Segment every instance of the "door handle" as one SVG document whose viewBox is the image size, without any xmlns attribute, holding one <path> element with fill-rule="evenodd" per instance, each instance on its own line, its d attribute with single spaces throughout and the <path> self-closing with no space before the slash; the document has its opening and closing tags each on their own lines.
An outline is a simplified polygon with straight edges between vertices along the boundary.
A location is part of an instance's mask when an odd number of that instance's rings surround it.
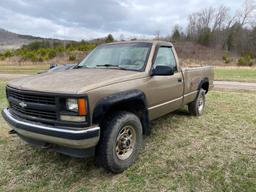
<svg viewBox="0 0 256 192">
<path fill-rule="evenodd" d="M 182 78 L 177 78 L 178 82 L 182 82 Z"/>
</svg>

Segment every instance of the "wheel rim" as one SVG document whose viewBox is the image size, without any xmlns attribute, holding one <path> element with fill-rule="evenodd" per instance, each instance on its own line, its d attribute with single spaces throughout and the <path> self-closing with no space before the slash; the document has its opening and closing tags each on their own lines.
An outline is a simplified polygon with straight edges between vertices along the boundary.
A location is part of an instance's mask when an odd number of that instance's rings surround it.
<svg viewBox="0 0 256 192">
<path fill-rule="evenodd" d="M 198 110 L 200 114 L 203 112 L 204 106 L 204 99 L 203 95 L 200 95 L 199 99 L 198 103 L 199 101 L 198 106 Z"/>
<path fill-rule="evenodd" d="M 134 127 L 130 125 L 126 125 L 128 126 L 124 126 L 119 132 L 116 142 L 116 153 L 117 157 L 121 160 L 125 160 L 129 158 L 133 152 L 136 141 L 136 132 Z"/>
</svg>

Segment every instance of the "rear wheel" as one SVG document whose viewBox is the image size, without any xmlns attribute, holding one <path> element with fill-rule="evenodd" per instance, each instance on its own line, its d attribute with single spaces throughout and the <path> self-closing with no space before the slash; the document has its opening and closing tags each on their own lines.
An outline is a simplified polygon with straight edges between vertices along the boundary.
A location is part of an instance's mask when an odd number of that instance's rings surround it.
<svg viewBox="0 0 256 192">
<path fill-rule="evenodd" d="M 190 114 L 196 116 L 201 116 L 203 114 L 205 106 L 205 91 L 204 89 L 200 89 L 198 94 L 195 100 L 188 104 L 188 109 Z"/>
<path fill-rule="evenodd" d="M 127 112 L 115 112 L 108 117 L 101 127 L 101 137 L 98 145 L 96 151 L 96 160 L 98 164 L 111 171 L 115 173 L 119 173 L 123 171 L 129 167 L 135 161 L 138 156 L 142 143 L 143 138 L 142 133 L 142 126 L 139 118 L 135 114 Z"/>
</svg>

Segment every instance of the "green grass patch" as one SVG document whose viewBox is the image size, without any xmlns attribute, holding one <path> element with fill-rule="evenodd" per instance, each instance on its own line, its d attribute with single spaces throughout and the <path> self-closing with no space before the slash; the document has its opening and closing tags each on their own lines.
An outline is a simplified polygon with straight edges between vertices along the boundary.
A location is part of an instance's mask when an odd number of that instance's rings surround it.
<svg viewBox="0 0 256 192">
<path fill-rule="evenodd" d="M 215 80 L 236 81 L 245 82 L 256 82 L 256 68 L 215 68 Z"/>
<path fill-rule="evenodd" d="M 48 68 L 49 70 L 49 65 L 42 64 L 44 65 L 0 65 L 0 73 L 13 74 L 34 74 L 39 72 L 46 71 Z"/>
<path fill-rule="evenodd" d="M 2 144 L 6 144 L 8 142 L 5 140 L 0 138 L 0 146 Z"/>
<path fill-rule="evenodd" d="M 77 159 L 35 148 L 27 145 L 15 136 L 3 136 L 10 129 L 0 117 L 1 134 L 1 141 L 5 140 L 0 146 L 0 190 L 7 191 L 158 191 L 222 191 L 253 192 L 256 188 L 256 160 L 255 156 L 256 150 L 256 112 L 255 103 L 256 97 L 255 93 L 211 91 L 207 96 L 207 105 L 205 113 L 202 117 L 193 117 L 188 115 L 186 107 L 152 122 L 153 130 L 151 135 L 145 138 L 143 150 L 134 165 L 121 174 L 115 175 L 94 166 L 93 159 Z M 6 104 L 4 93 L 4 82 L 0 82 L 0 100 L 2 109 Z"/>
</svg>

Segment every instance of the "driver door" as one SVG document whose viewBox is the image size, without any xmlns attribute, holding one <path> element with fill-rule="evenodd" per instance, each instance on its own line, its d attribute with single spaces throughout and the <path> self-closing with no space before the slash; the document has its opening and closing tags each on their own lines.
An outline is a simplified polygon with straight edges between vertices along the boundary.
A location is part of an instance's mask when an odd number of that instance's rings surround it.
<svg viewBox="0 0 256 192">
<path fill-rule="evenodd" d="M 153 74 L 152 78 L 148 81 L 149 96 L 150 95 L 148 102 L 149 106 L 149 113 L 150 119 L 154 119 L 177 109 L 181 107 L 183 100 L 183 80 L 181 71 L 177 67 L 175 56 L 171 47 L 163 46 L 159 46 L 154 60 L 153 67 L 154 68 L 159 65 L 168 66 L 174 68 L 174 74 L 167 75 L 163 76 Z"/>
</svg>

